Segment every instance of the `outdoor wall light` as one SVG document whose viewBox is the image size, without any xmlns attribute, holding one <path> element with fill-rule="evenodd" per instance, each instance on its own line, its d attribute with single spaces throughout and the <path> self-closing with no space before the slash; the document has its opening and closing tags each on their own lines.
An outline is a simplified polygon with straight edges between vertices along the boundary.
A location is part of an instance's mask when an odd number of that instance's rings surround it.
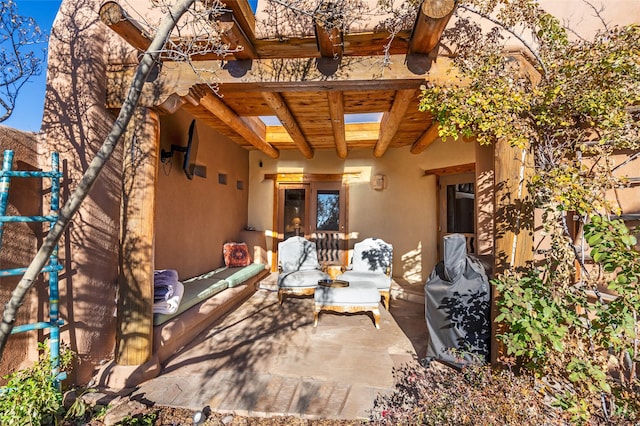
<svg viewBox="0 0 640 426">
<path fill-rule="evenodd" d="M 373 176 L 371 183 L 372 189 L 380 191 L 385 189 L 387 185 L 387 179 L 386 175 L 382 174 L 377 174 Z"/>
</svg>

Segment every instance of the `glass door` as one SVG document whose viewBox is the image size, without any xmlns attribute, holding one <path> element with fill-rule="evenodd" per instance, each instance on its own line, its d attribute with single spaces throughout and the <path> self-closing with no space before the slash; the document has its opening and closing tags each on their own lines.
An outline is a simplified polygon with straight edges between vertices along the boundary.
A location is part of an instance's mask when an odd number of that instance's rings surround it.
<svg viewBox="0 0 640 426">
<path fill-rule="evenodd" d="M 308 201 L 309 184 L 288 185 L 281 185 L 279 189 L 279 205 L 278 214 L 279 234 L 282 235 L 282 241 L 292 236 L 304 236 L 308 234 L 309 215 L 308 214 Z"/>
<path fill-rule="evenodd" d="M 290 183 L 279 183 L 278 188 L 278 204 L 277 219 L 279 240 L 283 241 L 293 236 L 302 236 L 316 243 L 318 251 L 318 257 L 321 264 L 338 264 L 343 265 L 345 261 L 345 254 L 347 226 L 346 201 L 346 186 L 339 181 L 312 181 L 307 183 L 294 184 Z"/>
<path fill-rule="evenodd" d="M 311 186 L 312 199 L 311 218 L 311 239 L 315 241 L 318 252 L 319 262 L 324 265 L 346 265 L 345 253 L 347 225 L 346 220 L 346 187 L 340 182 L 313 182 Z"/>
</svg>

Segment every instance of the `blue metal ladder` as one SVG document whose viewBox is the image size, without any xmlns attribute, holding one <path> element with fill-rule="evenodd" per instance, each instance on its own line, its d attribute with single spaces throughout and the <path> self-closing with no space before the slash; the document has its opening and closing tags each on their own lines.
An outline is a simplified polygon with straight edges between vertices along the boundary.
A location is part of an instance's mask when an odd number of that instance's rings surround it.
<svg viewBox="0 0 640 426">
<path fill-rule="evenodd" d="M 49 231 L 58 219 L 60 185 L 62 174 L 59 169 L 59 156 L 57 152 L 52 153 L 52 170 L 48 172 L 44 171 L 13 171 L 12 166 L 14 154 L 12 150 L 4 150 L 2 169 L 0 173 L 0 250 L 2 246 L 2 239 L 5 223 L 11 222 L 34 223 L 49 223 Z M 60 342 L 59 338 L 60 327 L 64 323 L 59 318 L 59 291 L 58 284 L 59 280 L 58 272 L 64 268 L 58 261 L 58 246 L 56 245 L 47 265 L 42 269 L 40 273 L 48 273 L 49 281 L 49 321 L 32 323 L 16 326 L 12 329 L 12 334 L 36 330 L 49 329 L 49 346 L 52 369 L 52 376 L 58 389 L 60 388 L 60 381 L 66 378 L 65 374 L 60 372 Z M 45 216 L 6 216 L 10 183 L 11 178 L 51 178 L 50 203 L 50 214 Z M 28 267 L 0 270 L 0 277 L 24 275 Z"/>
</svg>

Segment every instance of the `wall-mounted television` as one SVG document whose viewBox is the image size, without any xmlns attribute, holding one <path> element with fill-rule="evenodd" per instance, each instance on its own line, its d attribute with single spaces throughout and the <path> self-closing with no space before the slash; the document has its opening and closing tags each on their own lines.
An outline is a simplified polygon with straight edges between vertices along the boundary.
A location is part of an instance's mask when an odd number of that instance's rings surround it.
<svg viewBox="0 0 640 426">
<path fill-rule="evenodd" d="M 183 163 L 182 167 L 184 172 L 188 179 L 192 180 L 194 175 L 198 175 L 204 177 L 206 177 L 203 166 L 197 166 L 195 162 L 196 160 L 199 141 L 196 130 L 196 120 L 193 119 L 189 127 L 187 145 L 183 146 L 172 144 L 171 151 L 161 150 L 161 162 L 164 163 L 169 159 L 173 157 L 174 152 L 183 152 Z"/>
<path fill-rule="evenodd" d="M 183 169 L 188 179 L 193 179 L 194 174 L 194 170 L 196 167 L 195 161 L 197 156 L 197 152 L 199 143 L 199 139 L 196 135 L 194 138 L 195 129 L 195 125 L 196 121 L 194 119 L 190 125 L 189 130 L 189 134 L 187 146 L 184 155 L 183 165 Z"/>
</svg>

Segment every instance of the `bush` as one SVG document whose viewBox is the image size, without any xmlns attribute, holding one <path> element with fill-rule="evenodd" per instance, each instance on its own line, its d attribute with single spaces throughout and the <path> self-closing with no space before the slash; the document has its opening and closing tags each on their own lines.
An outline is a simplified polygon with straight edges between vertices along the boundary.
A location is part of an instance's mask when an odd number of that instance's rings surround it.
<svg viewBox="0 0 640 426">
<path fill-rule="evenodd" d="M 440 425 L 445 424 L 468 425 L 543 425 L 564 424 L 560 411 L 546 404 L 541 393 L 537 391 L 533 379 L 526 377 L 518 377 L 508 371 L 492 371 L 489 367 L 479 366 L 466 367 L 461 372 L 447 367 L 434 361 L 427 369 L 417 364 L 407 364 L 395 370 L 396 388 L 391 394 L 380 396 L 376 399 L 370 420 L 373 424 L 384 425 Z"/>
<path fill-rule="evenodd" d="M 50 353 L 47 344 L 40 344 L 41 353 L 38 360 L 29 368 L 15 372 L 5 377 L 8 381 L 0 396 L 0 422 L 3 426 L 22 425 L 37 425 L 56 424 L 62 417 L 64 410 L 62 404 L 62 395 L 55 385 L 51 367 Z M 65 349 L 60 351 L 60 371 L 66 371 L 70 367 L 73 356 L 71 350 Z"/>
</svg>

